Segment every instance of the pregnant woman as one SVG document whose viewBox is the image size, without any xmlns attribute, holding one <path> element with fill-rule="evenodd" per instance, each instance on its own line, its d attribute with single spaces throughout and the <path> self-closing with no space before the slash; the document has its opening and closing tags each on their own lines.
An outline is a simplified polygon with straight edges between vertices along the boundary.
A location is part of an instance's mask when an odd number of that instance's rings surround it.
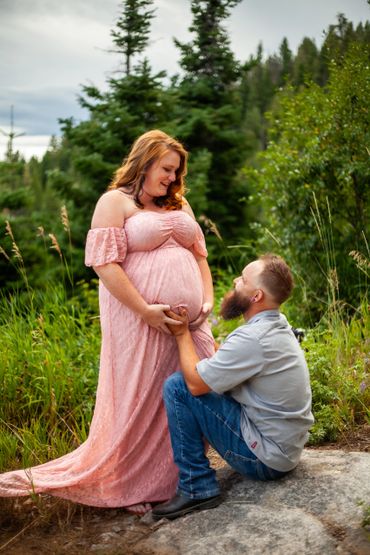
<svg viewBox="0 0 370 555">
<path fill-rule="evenodd" d="M 183 194 L 187 160 L 187 153 L 179 142 L 162 132 L 155 130 L 146 133 L 136 140 L 130 153 L 116 173 L 109 190 L 98 200 L 86 244 L 86 264 L 93 267 L 100 279 L 99 292 L 102 339 L 100 370 L 95 409 L 88 439 L 76 450 L 58 459 L 30 469 L 9 472 L 0 476 L 0 496 L 26 495 L 31 492 L 51 494 L 88 505 L 106 507 L 125 507 L 138 515 L 152 508 L 150 503 L 167 500 L 174 495 L 177 481 L 177 470 L 173 460 L 162 397 L 162 386 L 165 379 L 180 367 L 175 340 L 165 324 L 176 322 L 167 316 L 167 310 L 177 311 L 182 307 L 187 309 L 199 358 L 210 357 L 214 351 L 214 342 L 206 319 L 213 307 L 213 289 L 203 234 Z"/>
</svg>

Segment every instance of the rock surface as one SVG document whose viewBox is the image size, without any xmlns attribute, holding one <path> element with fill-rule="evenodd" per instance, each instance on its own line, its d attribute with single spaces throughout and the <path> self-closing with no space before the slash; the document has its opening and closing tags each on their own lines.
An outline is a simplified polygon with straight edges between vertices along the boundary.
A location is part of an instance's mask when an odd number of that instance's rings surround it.
<svg viewBox="0 0 370 555">
<path fill-rule="evenodd" d="M 217 471 L 224 493 L 224 502 L 218 507 L 209 511 L 196 512 L 171 522 L 164 520 L 152 525 L 153 532 L 130 548 L 132 555 L 208 555 L 212 553 L 232 555 L 246 554 L 257 555 L 328 555 L 336 554 L 370 555 L 370 531 L 362 528 L 363 506 L 370 506 L 370 453 L 316 450 L 306 450 L 298 467 L 291 474 L 276 482 L 259 482 L 243 478 L 227 467 Z M 145 522 L 151 523 L 146 515 Z M 126 553 L 122 550 L 116 553 Z"/>
<path fill-rule="evenodd" d="M 370 452 L 348 452 L 322 449 L 306 449 L 298 468 L 279 482 L 259 482 L 243 478 L 232 470 L 211 449 L 209 454 L 212 466 L 217 469 L 225 500 L 215 509 L 191 514 L 173 521 L 153 522 L 150 512 L 141 518 L 131 515 L 123 509 L 103 509 L 84 507 L 46 496 L 40 508 L 34 507 L 36 517 L 27 523 L 21 519 L 16 528 L 6 517 L 6 503 L 3 507 L 3 523 L 0 527 L 0 552 L 9 555 L 24 555 L 34 553 L 47 555 L 245 555 L 370 555 L 370 526 L 363 529 L 364 507 L 370 507 Z M 19 502 L 20 517 L 24 517 L 23 510 L 35 503 L 30 498 Z"/>
</svg>

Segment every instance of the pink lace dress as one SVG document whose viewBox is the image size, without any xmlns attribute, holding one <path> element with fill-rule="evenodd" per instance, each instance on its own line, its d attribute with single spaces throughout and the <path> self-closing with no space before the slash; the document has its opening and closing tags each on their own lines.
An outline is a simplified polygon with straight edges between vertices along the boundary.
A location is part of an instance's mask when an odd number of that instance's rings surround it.
<svg viewBox="0 0 370 555">
<path fill-rule="evenodd" d="M 60 458 L 29 469 L 8 472 L 0 476 L 0 496 L 27 496 L 31 491 L 50 494 L 88 505 L 106 507 L 123 507 L 142 502 L 167 500 L 174 494 L 177 481 L 177 469 L 173 461 L 162 394 L 163 381 L 172 373 L 180 368 L 175 339 L 149 326 L 136 314 L 121 303 L 100 283 L 99 290 L 102 339 L 100 370 L 95 409 L 88 438 L 78 449 Z M 121 264 L 129 278 L 147 302 L 169 304 L 174 310 L 182 306 L 187 308 L 191 321 L 200 313 L 204 295 L 200 271 L 193 253 L 206 256 L 205 242 L 200 227 L 189 215 L 181 211 L 151 212 L 141 210 L 126 220 L 124 228 L 99 228 L 89 230 L 86 247 L 86 264 L 98 266 L 112 261 Z M 211 356 L 214 351 L 213 340 L 209 325 L 205 323 L 192 333 L 200 358 Z"/>
</svg>

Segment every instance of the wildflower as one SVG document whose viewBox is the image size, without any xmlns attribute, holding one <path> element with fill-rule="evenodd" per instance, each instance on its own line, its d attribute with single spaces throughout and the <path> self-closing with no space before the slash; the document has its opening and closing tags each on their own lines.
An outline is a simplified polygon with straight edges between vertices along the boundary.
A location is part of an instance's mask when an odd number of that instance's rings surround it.
<svg viewBox="0 0 370 555">
<path fill-rule="evenodd" d="M 367 383 L 366 385 L 365 381 L 362 381 L 359 387 L 360 392 L 363 393 L 367 387 Z"/>
<path fill-rule="evenodd" d="M 215 313 L 211 313 L 210 317 L 211 325 L 213 326 L 217 326 L 219 324 L 219 320 L 218 319 L 214 314 Z"/>
</svg>

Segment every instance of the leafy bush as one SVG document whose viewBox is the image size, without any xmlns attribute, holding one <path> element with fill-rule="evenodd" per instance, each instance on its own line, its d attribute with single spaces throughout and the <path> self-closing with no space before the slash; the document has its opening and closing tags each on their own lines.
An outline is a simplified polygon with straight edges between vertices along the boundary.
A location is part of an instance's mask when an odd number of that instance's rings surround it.
<svg viewBox="0 0 370 555">
<path fill-rule="evenodd" d="M 310 303 L 300 303 L 305 313 L 315 307 L 317 316 L 322 315 L 322 280 L 330 278 L 330 272 L 336 271 L 335 279 L 340 298 L 357 306 L 366 291 L 367 284 L 359 286 L 356 266 L 348 256 L 352 250 L 368 256 L 368 246 L 366 239 L 369 229 L 369 166 L 367 147 L 370 136 L 369 120 L 370 86 L 369 47 L 353 44 L 343 59 L 332 60 L 330 78 L 326 89 L 310 82 L 297 93 L 289 86 L 278 95 L 270 117 L 269 143 L 267 149 L 259 155 L 260 166 L 258 170 L 246 169 L 246 175 L 254 183 L 257 200 L 263 211 L 263 218 L 256 224 L 262 250 L 278 250 L 296 269 L 296 273 L 305 276 L 305 285 Z"/>
<path fill-rule="evenodd" d="M 341 433 L 359 424 L 370 422 L 370 340 L 367 336 L 370 325 L 370 320 L 366 300 L 349 322 L 341 318 L 339 313 L 331 315 L 329 320 L 323 319 L 317 327 L 309 331 L 303 345 L 307 362 L 310 370 L 313 399 L 313 411 L 315 418 L 315 422 L 311 430 L 310 443 L 317 443 L 337 440 Z"/>
</svg>

